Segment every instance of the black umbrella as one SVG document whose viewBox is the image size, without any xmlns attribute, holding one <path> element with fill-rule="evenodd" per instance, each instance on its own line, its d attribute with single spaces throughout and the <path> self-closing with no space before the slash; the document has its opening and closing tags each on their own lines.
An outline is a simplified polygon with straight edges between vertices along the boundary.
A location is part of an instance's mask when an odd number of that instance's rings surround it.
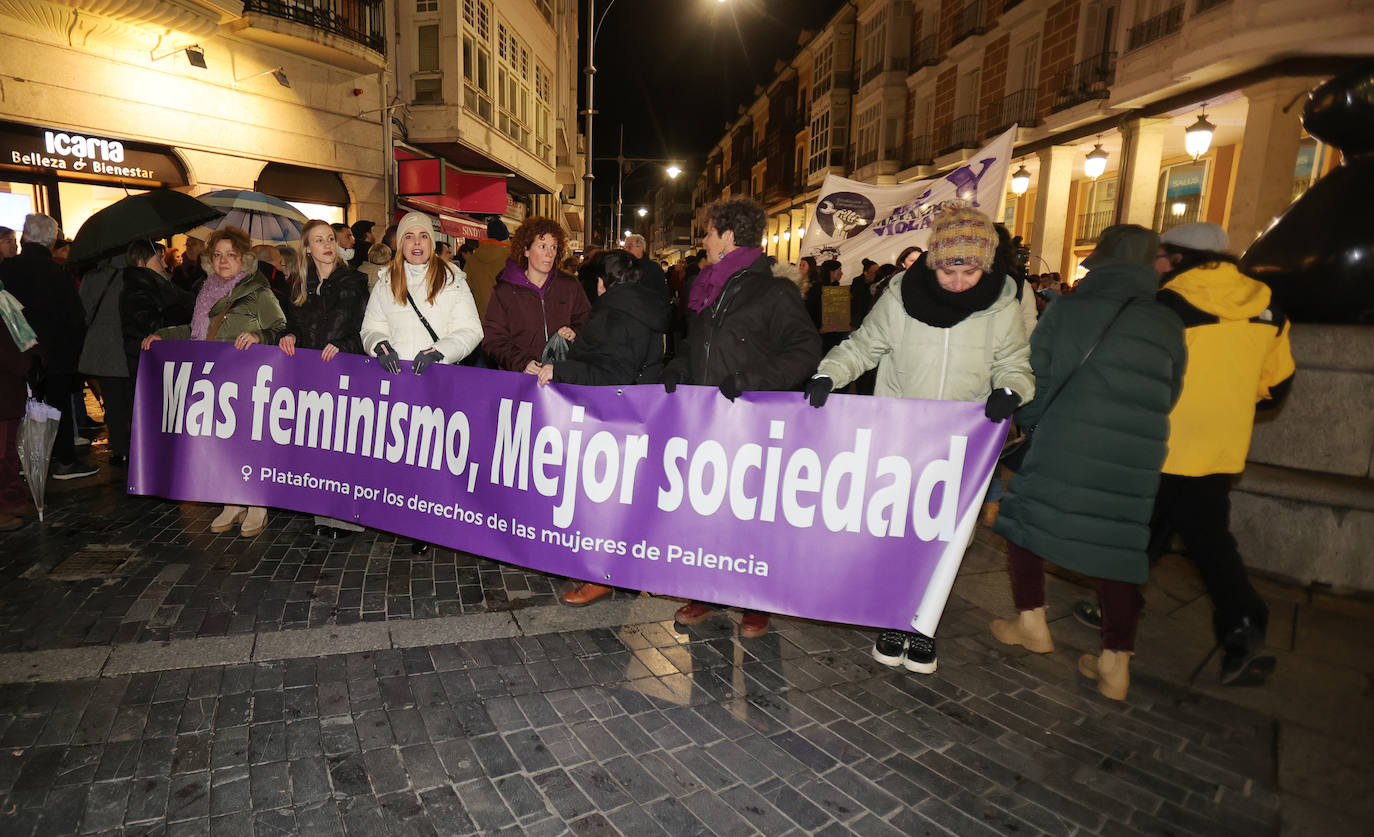
<svg viewBox="0 0 1374 837">
<path fill-rule="evenodd" d="M 124 198 L 92 215 L 81 227 L 72 242 L 69 258 L 71 262 L 91 262 L 106 256 L 123 252 L 130 242 L 137 239 L 156 239 L 182 232 L 222 216 L 222 212 L 189 195 L 169 189 L 162 188 Z"/>
</svg>

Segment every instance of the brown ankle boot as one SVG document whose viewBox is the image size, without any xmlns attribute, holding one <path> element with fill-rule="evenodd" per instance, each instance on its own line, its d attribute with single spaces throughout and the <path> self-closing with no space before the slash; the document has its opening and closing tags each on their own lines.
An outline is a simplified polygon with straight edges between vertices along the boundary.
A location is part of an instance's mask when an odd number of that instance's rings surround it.
<svg viewBox="0 0 1374 837">
<path fill-rule="evenodd" d="M 993 635 L 1001 642 L 1008 645 L 1019 645 L 1035 653 L 1050 653 L 1054 651 L 1054 646 L 1046 620 L 1046 608 L 1042 606 L 1031 610 L 1020 611 L 1017 620 L 994 619 L 990 626 Z"/>
<path fill-rule="evenodd" d="M 1088 655 L 1081 656 L 1078 663 L 1080 672 L 1089 679 L 1098 680 L 1098 691 L 1110 700 L 1125 700 L 1129 686 L 1129 661 L 1133 652 L 1108 650 L 1104 649 L 1100 656 Z"/>
<path fill-rule="evenodd" d="M 611 592 L 611 587 L 588 582 L 583 584 L 564 594 L 561 598 L 563 604 L 573 607 L 581 607 L 589 604 Z"/>
</svg>

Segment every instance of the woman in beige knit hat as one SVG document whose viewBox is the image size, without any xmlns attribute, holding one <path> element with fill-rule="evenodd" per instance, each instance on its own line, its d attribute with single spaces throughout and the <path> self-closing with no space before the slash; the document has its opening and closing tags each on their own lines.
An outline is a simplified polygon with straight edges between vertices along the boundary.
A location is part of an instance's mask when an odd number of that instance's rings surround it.
<svg viewBox="0 0 1374 837">
<path fill-rule="evenodd" d="M 804 391 L 814 407 L 822 406 L 833 389 L 843 387 L 876 366 L 875 395 L 933 400 L 985 401 L 987 418 L 1001 422 L 1034 394 L 1034 379 L 1029 360 L 1029 349 L 1014 280 L 992 267 L 998 237 L 988 216 L 961 203 L 937 213 L 926 251 L 906 272 L 894 277 L 859 327 L 823 358 Z M 937 664 L 934 638 L 913 632 L 884 630 L 877 639 L 871 655 L 886 666 L 902 666 L 915 673 L 933 674 Z"/>
</svg>

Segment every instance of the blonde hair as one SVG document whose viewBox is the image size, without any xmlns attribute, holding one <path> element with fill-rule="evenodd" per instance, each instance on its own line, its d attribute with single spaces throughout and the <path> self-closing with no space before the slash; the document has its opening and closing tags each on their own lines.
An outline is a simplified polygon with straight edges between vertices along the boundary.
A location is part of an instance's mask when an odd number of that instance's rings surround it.
<svg viewBox="0 0 1374 837">
<path fill-rule="evenodd" d="M 407 302 L 407 284 L 406 280 L 404 250 L 401 239 L 405 231 L 397 230 L 397 247 L 388 267 L 390 272 L 389 278 L 391 291 L 396 303 L 404 306 Z M 427 286 L 426 301 L 432 305 L 449 278 L 447 263 L 438 253 L 438 248 L 434 245 L 427 265 L 426 282 Z"/>
<path fill-rule="evenodd" d="M 304 268 L 290 272 L 292 287 L 291 303 L 298 307 L 304 304 L 308 295 L 307 281 L 309 273 L 315 269 L 313 257 L 308 254 L 308 241 L 310 233 L 313 229 L 322 226 L 329 228 L 332 234 L 333 230 L 332 223 L 319 219 L 312 219 L 307 222 L 302 229 L 300 243 L 300 250 L 303 255 Z"/>
</svg>

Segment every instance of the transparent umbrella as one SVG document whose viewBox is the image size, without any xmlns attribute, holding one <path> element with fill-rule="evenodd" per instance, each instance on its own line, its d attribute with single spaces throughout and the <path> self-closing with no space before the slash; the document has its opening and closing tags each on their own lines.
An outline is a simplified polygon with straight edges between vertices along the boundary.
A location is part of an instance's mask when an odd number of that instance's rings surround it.
<svg viewBox="0 0 1374 837">
<path fill-rule="evenodd" d="M 20 424 L 17 436 L 17 445 L 21 463 L 41 522 L 44 515 L 44 498 L 52 449 L 58 430 L 60 415 L 59 410 L 42 402 L 29 398 L 26 413 Z"/>
</svg>

